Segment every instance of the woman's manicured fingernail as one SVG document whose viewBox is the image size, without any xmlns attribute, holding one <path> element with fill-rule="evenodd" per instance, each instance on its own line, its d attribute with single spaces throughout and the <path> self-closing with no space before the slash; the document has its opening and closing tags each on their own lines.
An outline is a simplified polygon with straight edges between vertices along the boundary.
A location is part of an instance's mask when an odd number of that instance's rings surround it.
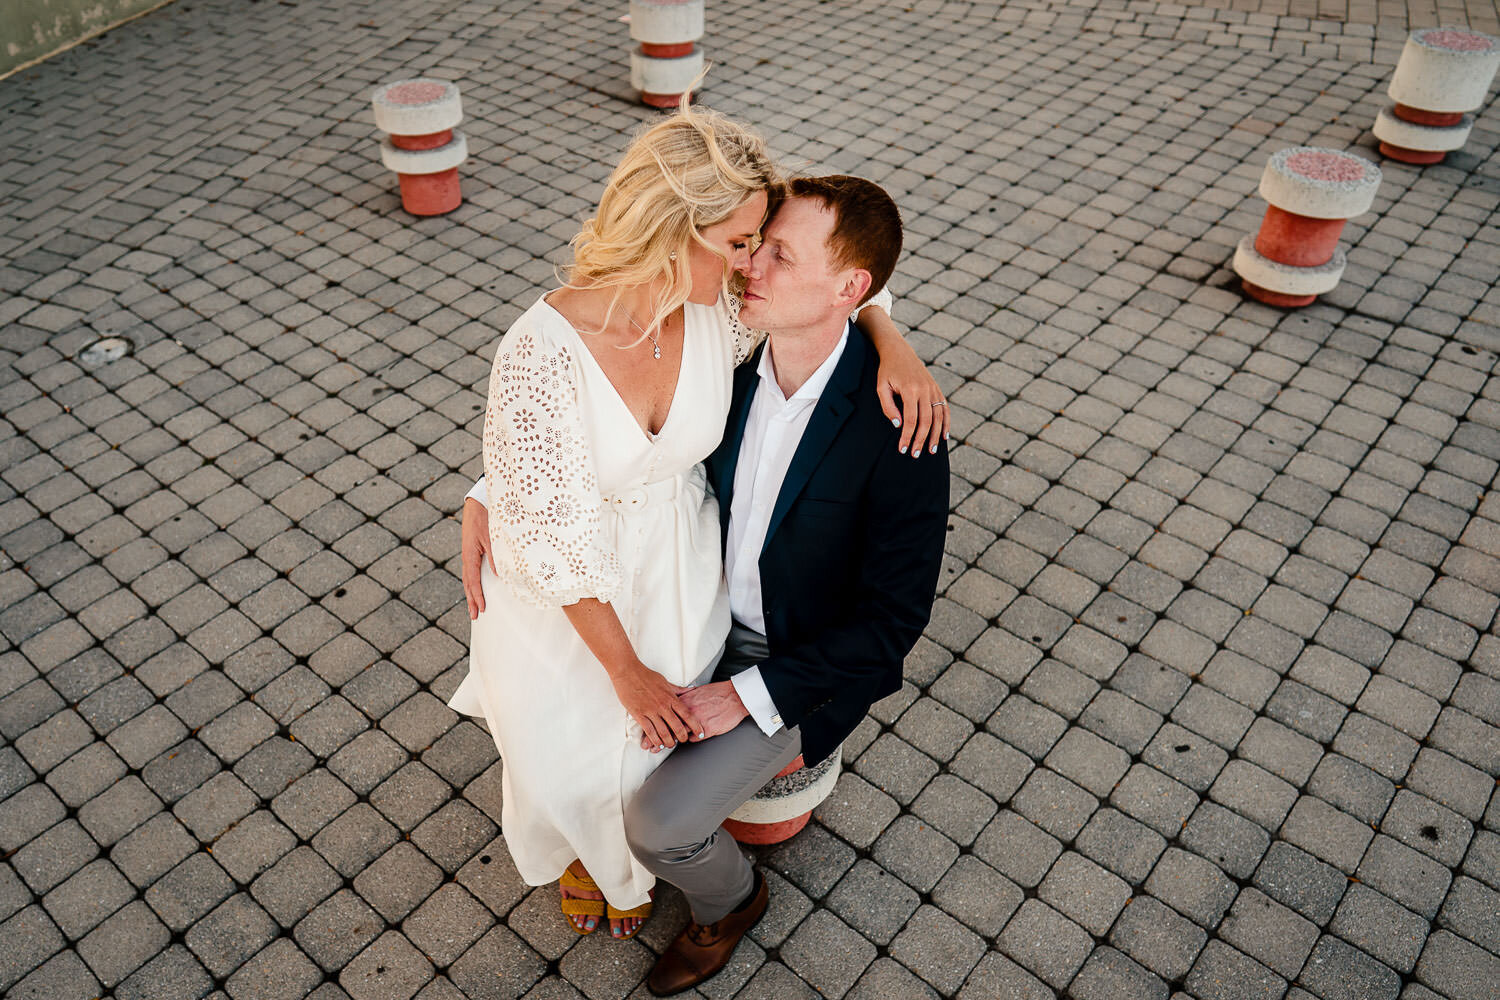
<svg viewBox="0 0 1500 1000">
<path fill-rule="evenodd" d="M 901 427 L 901 422 L 899 418 L 893 418 L 892 423 L 894 427 L 899 428 Z"/>
<path fill-rule="evenodd" d="M 935 443 L 930 446 L 930 453 L 935 454 L 938 450 L 938 445 Z"/>
<path fill-rule="evenodd" d="M 899 447 L 899 453 L 903 455 L 907 453 L 907 446 L 903 445 Z"/>
</svg>

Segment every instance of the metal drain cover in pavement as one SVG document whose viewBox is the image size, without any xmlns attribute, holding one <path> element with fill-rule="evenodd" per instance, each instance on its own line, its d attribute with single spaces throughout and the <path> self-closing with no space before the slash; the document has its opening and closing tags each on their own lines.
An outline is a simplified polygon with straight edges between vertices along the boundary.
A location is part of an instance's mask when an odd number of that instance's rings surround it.
<svg viewBox="0 0 1500 1000">
<path fill-rule="evenodd" d="M 95 342 L 81 352 L 78 357 L 79 362 L 86 368 L 97 368 L 119 359 L 130 351 L 130 342 L 122 338 L 110 337 Z"/>
</svg>

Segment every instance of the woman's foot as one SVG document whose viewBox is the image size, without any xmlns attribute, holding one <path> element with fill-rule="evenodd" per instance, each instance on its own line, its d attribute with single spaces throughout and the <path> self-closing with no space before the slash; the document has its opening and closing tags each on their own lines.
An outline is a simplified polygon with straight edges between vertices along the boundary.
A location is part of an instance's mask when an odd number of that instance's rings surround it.
<svg viewBox="0 0 1500 1000">
<path fill-rule="evenodd" d="M 563 901 L 562 908 L 577 933 L 584 935 L 591 933 L 597 928 L 599 919 L 605 912 L 604 896 L 599 890 L 580 861 L 575 860 L 568 868 L 559 882 L 561 896 Z"/>
<path fill-rule="evenodd" d="M 639 907 L 626 911 L 621 911 L 611 907 L 606 908 L 609 916 L 612 936 L 618 939 L 628 939 L 633 937 L 651 914 L 654 898 L 654 891 L 650 891 L 651 900 Z"/>
</svg>

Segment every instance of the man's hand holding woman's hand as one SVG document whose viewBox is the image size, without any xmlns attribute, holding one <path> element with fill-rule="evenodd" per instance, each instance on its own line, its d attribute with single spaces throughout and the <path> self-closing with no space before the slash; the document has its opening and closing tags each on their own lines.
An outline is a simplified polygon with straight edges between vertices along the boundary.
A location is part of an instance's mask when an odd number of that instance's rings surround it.
<svg viewBox="0 0 1500 1000">
<path fill-rule="evenodd" d="M 733 684 L 728 681 L 720 681 L 696 687 L 676 689 L 680 701 L 692 712 L 700 724 L 687 742 L 696 742 L 729 732 L 750 715 Z M 649 750 L 653 747 L 643 738 L 642 747 Z"/>
<path fill-rule="evenodd" d="M 466 498 L 463 508 L 461 535 L 461 561 L 463 586 L 471 622 L 485 609 L 481 578 L 482 561 L 488 558 L 492 572 L 496 572 L 493 556 L 493 549 L 487 526 L 487 511 L 484 505 L 472 498 Z"/>
</svg>

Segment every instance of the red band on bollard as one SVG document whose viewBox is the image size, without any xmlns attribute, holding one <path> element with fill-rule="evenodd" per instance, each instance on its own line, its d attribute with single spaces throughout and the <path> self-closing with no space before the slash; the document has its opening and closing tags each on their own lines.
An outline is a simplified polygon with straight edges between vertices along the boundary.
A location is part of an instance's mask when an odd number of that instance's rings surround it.
<svg viewBox="0 0 1500 1000">
<path fill-rule="evenodd" d="M 1441 162 L 1446 157 L 1446 151 L 1424 151 L 1407 149 L 1381 140 L 1378 148 L 1383 155 L 1398 161 L 1414 165 L 1429 165 Z"/>
<path fill-rule="evenodd" d="M 795 818 L 777 823 L 763 824 L 748 824 L 727 818 L 723 824 L 726 831 L 738 842 L 743 844 L 762 845 L 776 844 L 789 839 L 805 827 L 812 816 L 810 811 Z"/>
<path fill-rule="evenodd" d="M 669 109 L 677 107 L 681 100 L 681 94 L 656 94 L 642 91 L 641 98 L 643 103 L 652 107 L 664 109 Z"/>
<path fill-rule="evenodd" d="M 760 845 L 776 844 L 789 839 L 804 828 L 813 814 L 809 811 L 791 819 L 770 823 L 749 823 L 727 818 L 722 825 L 738 843 Z M 799 755 L 774 776 L 780 778 L 801 769 L 804 765 L 804 757 Z"/>
<path fill-rule="evenodd" d="M 681 42 L 683 43 L 660 44 L 643 42 L 640 46 L 641 55 L 651 58 L 667 59 L 685 57 L 693 52 L 695 45 L 693 41 Z"/>
<path fill-rule="evenodd" d="M 1292 308 L 1306 306 L 1315 301 L 1317 295 L 1292 295 L 1275 292 L 1254 284 L 1246 280 L 1242 280 L 1242 285 L 1246 294 L 1262 303 L 1281 308 Z"/>
<path fill-rule="evenodd" d="M 456 167 L 445 171 L 431 174 L 398 174 L 403 208 L 412 215 L 429 216 L 444 214 L 457 208 L 462 203 L 458 170 Z"/>
<path fill-rule="evenodd" d="M 1460 112 L 1432 112 L 1405 105 L 1397 102 L 1392 110 L 1395 116 L 1412 124 L 1435 127 L 1449 127 L 1460 124 L 1464 118 L 1464 114 Z"/>
<path fill-rule="evenodd" d="M 445 145 L 452 140 L 453 134 L 452 129 L 425 135 L 390 135 L 391 143 L 399 149 L 408 150 L 424 150 L 437 148 Z"/>
<path fill-rule="evenodd" d="M 1255 242 L 1255 250 L 1268 259 L 1284 264 L 1301 267 L 1320 266 L 1327 263 L 1333 258 L 1345 219 L 1317 219 L 1288 212 L 1274 206 L 1268 208 Z"/>
</svg>

